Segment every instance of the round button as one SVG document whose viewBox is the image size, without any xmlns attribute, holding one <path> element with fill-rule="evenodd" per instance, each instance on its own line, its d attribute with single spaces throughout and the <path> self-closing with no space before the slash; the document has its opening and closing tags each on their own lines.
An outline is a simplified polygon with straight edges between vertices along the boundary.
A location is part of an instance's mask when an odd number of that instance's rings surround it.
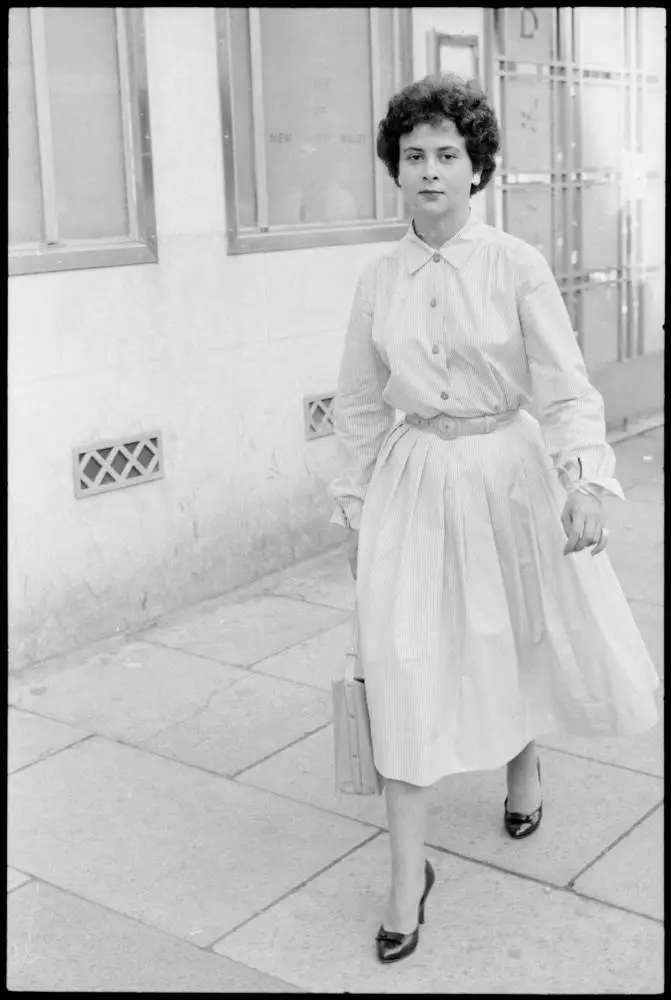
<svg viewBox="0 0 671 1000">
<path fill-rule="evenodd" d="M 436 298 L 432 298 L 429 304 L 431 308 L 435 308 L 437 304 L 437 302 Z"/>
<path fill-rule="evenodd" d="M 440 262 L 441 258 L 441 257 L 440 253 L 436 252 L 435 254 L 434 252 L 433 258 L 432 258 L 434 262 Z"/>
<path fill-rule="evenodd" d="M 438 345 L 433 345 L 432 349 L 432 353 L 434 354 L 438 354 L 440 349 Z"/>
<path fill-rule="evenodd" d="M 449 394 L 446 392 L 442 392 L 441 394 L 441 398 L 444 400 L 446 400 L 449 398 Z"/>
</svg>

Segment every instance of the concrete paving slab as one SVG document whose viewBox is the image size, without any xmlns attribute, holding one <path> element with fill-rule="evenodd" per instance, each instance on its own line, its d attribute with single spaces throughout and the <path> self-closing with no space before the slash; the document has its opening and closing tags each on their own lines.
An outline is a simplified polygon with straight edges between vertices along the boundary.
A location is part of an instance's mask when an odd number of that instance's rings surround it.
<svg viewBox="0 0 671 1000">
<path fill-rule="evenodd" d="M 630 600 L 629 603 L 635 620 L 659 676 L 664 678 L 664 608 L 662 604 L 652 604 L 644 601 Z"/>
<path fill-rule="evenodd" d="M 239 668 L 206 660 L 182 651 L 141 641 L 116 644 L 113 649 L 91 655 L 82 650 L 77 664 L 63 668 L 58 665 L 41 668 L 36 677 L 30 670 L 9 678 L 10 704 L 91 732 L 131 742 L 147 738 L 173 724 L 187 718 L 207 703 L 208 698 L 247 674 Z"/>
<path fill-rule="evenodd" d="M 626 503 L 608 504 L 608 523 L 612 532 L 608 548 L 608 555 L 627 598 L 663 605 L 663 526 L 664 512 L 662 507 L 642 501 L 627 501 Z"/>
<path fill-rule="evenodd" d="M 617 443 L 614 447 L 616 458 L 616 475 L 626 491 L 633 484 L 663 477 L 664 471 L 664 428 L 662 427 L 642 435 L 637 435 L 621 442 Z"/>
<path fill-rule="evenodd" d="M 264 993 L 301 992 L 298 988 L 233 961 L 210 953 L 120 915 L 41 883 L 34 883 L 11 896 L 8 905 L 7 987 L 10 991 L 79 993 L 116 992 L 201 993 Z"/>
<path fill-rule="evenodd" d="M 361 843 L 373 833 L 370 828 L 157 756 L 95 737 L 65 750 L 9 777 L 8 864 L 54 885 L 203 947 L 212 942 Z"/>
<path fill-rule="evenodd" d="M 300 564 L 285 572 L 277 582 L 270 582 L 266 588 L 276 594 L 352 611 L 355 603 L 355 584 L 350 572 L 345 550 L 337 549 L 325 554 L 319 561 L 308 564 Z"/>
<path fill-rule="evenodd" d="M 334 774 L 333 729 L 328 727 L 248 770 L 237 779 L 241 782 L 375 826 L 386 828 L 387 822 L 384 796 L 365 796 L 342 794 L 335 791 Z"/>
<path fill-rule="evenodd" d="M 567 736 L 545 736 L 539 745 L 549 748 L 575 754 L 579 756 L 628 768 L 661 777 L 664 773 L 663 722 L 663 710 L 664 700 L 658 691 L 658 703 L 660 711 L 660 723 L 648 732 L 624 738 L 593 739 Z"/>
<path fill-rule="evenodd" d="M 486 862 L 557 885 L 564 885 L 663 798 L 663 783 L 657 778 L 546 749 L 540 751 L 543 764 L 544 819 L 534 837 L 516 843 L 507 836 L 503 827 L 503 802 L 506 794 L 505 769 L 450 776 L 438 783 L 431 792 L 427 842 L 466 857 Z M 328 741 L 329 729 L 245 772 L 240 781 L 386 828 L 383 798 L 337 795 L 333 790 L 333 753 Z"/>
<path fill-rule="evenodd" d="M 231 775 L 251 765 L 330 722 L 332 713 L 331 697 L 326 692 L 290 681 L 261 675 L 245 677 L 223 692 L 215 693 L 202 710 L 183 722 L 169 728 L 139 745 L 168 757 L 226 775 Z"/>
<path fill-rule="evenodd" d="M 10 892 L 30 881 L 30 876 L 21 873 L 10 867 L 7 867 L 7 892 Z"/>
<path fill-rule="evenodd" d="M 253 668 L 254 672 L 278 677 L 310 685 L 331 692 L 332 677 L 344 666 L 344 660 L 352 635 L 352 622 L 348 619 L 343 624 L 258 663 Z"/>
<path fill-rule="evenodd" d="M 503 803 L 505 796 L 505 768 L 494 771 L 450 776 L 437 785 L 430 807 L 427 842 L 463 856 L 493 864 L 510 871 L 533 877 L 555 885 L 565 885 L 663 798 L 663 782 L 658 778 L 546 749 L 541 750 L 544 814 L 540 828 L 532 837 L 518 842 L 508 837 L 503 828 Z"/>
<path fill-rule="evenodd" d="M 660 920 L 664 920 L 664 821 L 663 808 L 661 807 L 634 829 L 618 844 L 576 881 L 574 887 L 578 892 Z"/>
<path fill-rule="evenodd" d="M 214 946 L 216 952 L 254 966 L 268 974 L 290 979 L 309 992 L 376 994 L 531 994 L 654 993 L 663 990 L 663 928 L 652 921 L 592 902 L 563 890 L 554 890 L 469 862 L 428 851 L 438 878 L 428 902 L 419 947 L 411 957 L 395 965 L 381 966 L 374 955 L 374 942 L 387 894 L 389 865 L 387 837 L 382 837 L 363 847 Z"/>
<path fill-rule="evenodd" d="M 87 731 L 29 713 L 10 706 L 8 713 L 8 769 L 10 773 L 20 768 L 27 766 L 85 738 L 89 735 Z"/>
<path fill-rule="evenodd" d="M 166 619 L 142 633 L 143 638 L 156 643 L 194 653 L 220 662 L 249 666 L 269 656 L 280 652 L 339 624 L 347 617 L 347 613 L 341 610 L 275 596 L 258 596 L 236 603 L 226 603 L 205 611 L 194 609 L 187 616 L 182 612 L 176 622 Z"/>
<path fill-rule="evenodd" d="M 626 496 L 628 501 L 638 501 L 661 504 L 664 504 L 665 498 L 665 491 L 664 478 L 660 476 L 648 481 L 636 484 L 626 491 Z"/>
</svg>

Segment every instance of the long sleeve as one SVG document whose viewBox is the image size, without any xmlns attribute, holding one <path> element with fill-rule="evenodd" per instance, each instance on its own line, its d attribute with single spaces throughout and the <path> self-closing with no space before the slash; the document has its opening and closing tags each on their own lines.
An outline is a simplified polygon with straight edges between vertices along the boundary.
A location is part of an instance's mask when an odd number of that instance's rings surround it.
<svg viewBox="0 0 671 1000">
<path fill-rule="evenodd" d="M 334 408 L 334 422 L 340 475 L 330 486 L 338 506 L 330 521 L 346 527 L 359 528 L 363 503 L 380 448 L 395 420 L 395 408 L 384 400 L 383 392 L 389 377 L 389 371 L 376 350 L 372 338 L 372 323 L 373 315 L 371 297 L 367 290 L 367 275 L 365 270 L 358 283 L 353 302 L 341 365 Z"/>
<path fill-rule="evenodd" d="M 621 486 L 615 478 L 615 454 L 607 442 L 603 398 L 590 382 L 563 299 L 550 268 L 540 253 L 534 251 L 532 257 L 524 264 L 518 294 L 518 311 L 530 372 L 532 401 L 537 412 L 547 449 L 564 487 L 569 490 L 579 482 L 588 486 L 598 495 L 608 493 L 623 498 Z"/>
</svg>

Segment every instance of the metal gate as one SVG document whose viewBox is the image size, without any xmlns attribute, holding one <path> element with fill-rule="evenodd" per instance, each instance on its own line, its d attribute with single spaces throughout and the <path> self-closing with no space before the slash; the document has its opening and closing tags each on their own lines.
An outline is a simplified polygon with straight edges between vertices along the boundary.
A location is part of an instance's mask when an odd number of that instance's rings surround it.
<svg viewBox="0 0 671 1000">
<path fill-rule="evenodd" d="M 499 170 L 489 196 L 488 214 L 495 224 L 535 245 L 544 253 L 558 280 L 592 378 L 605 396 L 609 426 L 616 426 L 633 417 L 663 409 L 664 280 L 665 72 L 665 9 L 621 7 L 540 8 L 486 8 L 487 86 L 499 113 L 503 139 Z"/>
</svg>

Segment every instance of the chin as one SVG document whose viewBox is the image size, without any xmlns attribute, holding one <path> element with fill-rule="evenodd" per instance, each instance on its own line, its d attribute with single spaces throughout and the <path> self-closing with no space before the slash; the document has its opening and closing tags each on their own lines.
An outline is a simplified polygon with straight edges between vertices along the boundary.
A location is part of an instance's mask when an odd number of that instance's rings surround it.
<svg viewBox="0 0 671 1000">
<path fill-rule="evenodd" d="M 434 202 L 422 203 L 416 206 L 416 214 L 428 216 L 443 216 L 449 214 L 450 208 L 449 204 L 444 201 L 438 201 Z"/>
</svg>

